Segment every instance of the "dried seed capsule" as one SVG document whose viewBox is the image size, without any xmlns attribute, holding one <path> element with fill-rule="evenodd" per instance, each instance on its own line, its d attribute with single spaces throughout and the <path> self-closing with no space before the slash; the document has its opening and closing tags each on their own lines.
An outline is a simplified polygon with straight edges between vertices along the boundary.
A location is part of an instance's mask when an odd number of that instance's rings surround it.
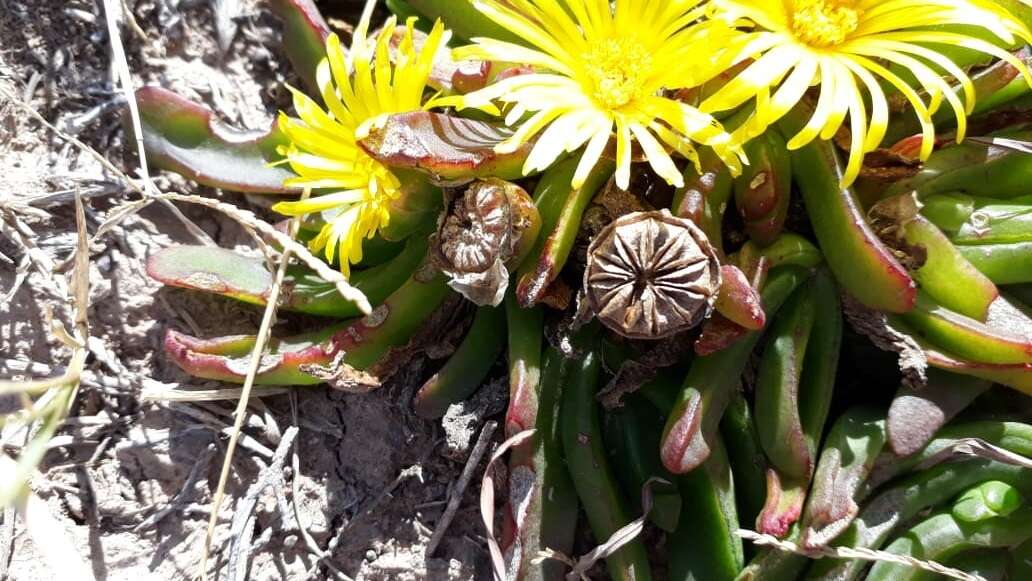
<svg viewBox="0 0 1032 581">
<path fill-rule="evenodd" d="M 509 279 L 508 267 L 519 261 L 536 239 L 540 224 L 539 215 L 529 195 L 517 185 L 498 179 L 492 178 L 475 182 L 453 201 L 431 241 L 433 260 L 449 278 L 449 285 L 476 304 L 496 306 L 501 302 Z"/>
<path fill-rule="evenodd" d="M 649 212 L 636 212 L 620 217 L 599 233 L 589 248 L 587 266 L 584 277 L 584 288 L 590 308 L 607 327 L 629 338 L 659 339 L 697 326 L 711 313 L 721 284 L 720 265 L 715 252 L 703 232 L 689 220 L 673 216 L 666 210 Z"/>
</svg>

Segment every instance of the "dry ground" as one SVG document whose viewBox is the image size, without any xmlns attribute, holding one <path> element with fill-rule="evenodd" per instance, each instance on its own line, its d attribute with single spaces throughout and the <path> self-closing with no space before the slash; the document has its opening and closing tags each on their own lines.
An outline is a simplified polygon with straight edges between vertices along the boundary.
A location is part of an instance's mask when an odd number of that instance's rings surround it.
<svg viewBox="0 0 1032 581">
<path fill-rule="evenodd" d="M 155 204 L 100 241 L 91 254 L 91 350 L 87 373 L 70 421 L 54 441 L 33 487 L 72 537 L 98 580 L 186 579 L 196 571 L 234 402 L 192 403 L 144 402 L 142 389 L 169 389 L 192 381 L 162 358 L 158 342 L 169 327 L 205 336 L 255 330 L 261 312 L 228 301 L 163 288 L 147 278 L 142 267 L 148 255 L 174 243 L 200 243 L 168 209 Z M 426 558 L 425 547 L 464 460 L 462 440 L 480 428 L 472 420 L 456 442 L 437 424 L 417 419 L 407 410 L 413 384 L 425 371 L 425 362 L 416 362 L 388 387 L 367 396 L 352 396 L 316 388 L 264 399 L 251 407 L 245 445 L 237 453 L 214 545 L 221 579 L 333 579 L 332 569 L 317 565 L 299 530 L 306 529 L 322 551 L 336 538 L 330 560 L 336 569 L 357 579 L 472 579 L 484 576 L 486 563 L 472 487 L 435 558 Z M 278 22 L 259 0 L 125 0 L 145 36 L 138 36 L 125 18 L 122 33 L 137 84 L 159 84 L 210 105 L 227 121 L 249 128 L 261 128 L 285 102 L 282 83 L 293 78 L 279 46 Z M 74 134 L 119 166 L 134 169 L 118 119 L 123 102 L 115 89 L 101 0 L 0 0 L 0 83 L 64 131 Z M 19 222 L 45 254 L 60 263 L 75 246 L 73 191 L 86 198 L 88 227 L 93 231 L 112 208 L 136 197 L 94 160 L 58 139 L 15 106 L 0 99 L 0 219 Z M 66 318 L 67 302 L 37 270 L 19 268 L 26 248 L 0 235 L 0 378 L 59 374 L 69 354 L 49 333 L 42 313 L 47 306 Z M 0 578 L 28 581 L 55 578 L 22 528 L 8 519 L 0 529 Z M 185 214 L 223 248 L 250 248 L 250 239 L 234 222 L 211 212 L 183 206 Z M 209 190 L 167 174 L 157 181 L 162 190 L 209 195 L 254 209 L 263 201 Z M 300 430 L 283 469 L 267 469 L 273 452 L 295 425 Z M 213 23 L 218 14 L 239 27 L 223 55 Z M 226 563 L 235 555 L 251 555 L 249 572 L 230 576 Z M 322 6 L 330 14 L 345 18 L 357 9 L 351 2 Z M 260 479 L 286 479 L 256 496 L 249 488 Z M 20 440 L 4 433 L 4 452 L 16 455 Z M 240 519 L 255 501 L 254 520 Z M 2 295 L 20 284 L 8 301 Z M 16 402 L 0 399 L 9 411 Z"/>
</svg>

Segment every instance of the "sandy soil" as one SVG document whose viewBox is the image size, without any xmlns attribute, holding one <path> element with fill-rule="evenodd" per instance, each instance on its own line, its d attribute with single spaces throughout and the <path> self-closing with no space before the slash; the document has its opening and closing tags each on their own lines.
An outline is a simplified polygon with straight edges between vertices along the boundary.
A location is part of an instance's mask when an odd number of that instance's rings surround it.
<svg viewBox="0 0 1032 581">
<path fill-rule="evenodd" d="M 139 396 L 144 386 L 169 387 L 193 381 L 164 360 L 158 345 L 165 329 L 174 328 L 205 336 L 255 330 L 261 312 L 226 300 L 162 288 L 144 275 L 143 264 L 149 254 L 175 243 L 200 243 L 169 210 L 156 205 L 129 219 L 91 250 L 91 358 L 70 424 L 60 431 L 32 485 L 75 541 L 97 580 L 185 579 L 195 576 L 234 403 L 144 403 Z M 255 402 L 247 422 L 248 446 L 238 449 L 214 545 L 219 579 L 333 579 L 335 574 L 307 547 L 300 531 L 306 530 L 336 569 L 355 579 L 471 579 L 486 577 L 486 558 L 472 485 L 445 539 L 432 558 L 425 557 L 426 544 L 465 460 L 465 440 L 481 429 L 478 418 L 462 420 L 456 434 L 414 417 L 407 406 L 414 386 L 433 364 L 417 360 L 380 391 L 359 397 L 316 387 Z M 210 105 L 227 121 L 248 128 L 262 127 L 285 102 L 282 83 L 293 78 L 279 46 L 278 22 L 259 0 L 126 0 L 146 37 L 121 27 L 137 84 L 159 84 Z M 0 83 L 62 129 L 71 132 L 121 167 L 135 168 L 118 120 L 122 102 L 113 83 L 101 0 L 0 0 Z M 0 219 L 20 221 L 46 255 L 58 263 L 71 255 L 75 242 L 72 191 L 86 197 L 89 228 L 93 231 L 113 207 L 135 198 L 93 159 L 55 138 L 21 110 L 0 99 Z M 33 270 L 8 302 L 0 302 L 0 378 L 58 374 L 69 354 L 50 334 L 42 313 L 48 306 L 67 322 L 67 304 L 45 277 Z M 0 579 L 41 580 L 55 578 L 20 525 L 0 527 L 0 535 L 13 533 L 13 552 L 0 555 Z M 184 206 L 182 211 L 222 247 L 244 249 L 252 243 L 232 220 Z M 0 235 L 0 297 L 19 282 L 25 247 Z M 164 190 L 215 196 L 254 209 L 262 201 L 204 189 L 175 176 L 162 176 L 157 183 Z M 238 26 L 227 52 L 221 55 L 213 21 L 218 9 Z M 283 469 L 268 470 L 271 454 L 295 426 L 300 432 Z M 232 575 L 226 564 L 233 554 L 250 555 L 249 566 Z M 330 15 L 347 18 L 355 3 L 339 2 L 324 7 Z M 257 495 L 251 486 L 276 472 L 272 485 Z M 4 433 L 5 453 L 16 454 L 19 447 Z M 9 409 L 17 402 L 0 399 L 0 406 Z M 254 519 L 242 520 L 252 503 Z M 484 404 L 496 412 L 498 399 Z"/>
</svg>

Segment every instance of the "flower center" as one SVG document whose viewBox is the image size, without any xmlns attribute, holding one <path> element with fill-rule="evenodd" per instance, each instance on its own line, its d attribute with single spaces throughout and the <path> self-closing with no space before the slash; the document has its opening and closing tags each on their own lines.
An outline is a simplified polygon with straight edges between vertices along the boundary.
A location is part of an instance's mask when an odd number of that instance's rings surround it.
<svg viewBox="0 0 1032 581">
<path fill-rule="evenodd" d="M 587 77 L 591 87 L 590 95 L 605 109 L 617 109 L 624 106 L 643 95 L 645 82 L 651 69 L 651 56 L 642 44 L 630 38 L 610 38 L 593 43 L 582 56 Z"/>
<path fill-rule="evenodd" d="M 793 33 L 799 41 L 814 47 L 827 47 L 843 43 L 850 34 L 858 28 L 862 11 L 857 6 L 858 0 L 793 0 L 792 5 L 791 27 Z"/>
</svg>

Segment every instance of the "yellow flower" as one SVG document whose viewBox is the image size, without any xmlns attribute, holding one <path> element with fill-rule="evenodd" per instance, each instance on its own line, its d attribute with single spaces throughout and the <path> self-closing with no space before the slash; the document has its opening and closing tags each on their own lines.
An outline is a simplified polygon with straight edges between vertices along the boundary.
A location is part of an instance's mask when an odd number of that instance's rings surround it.
<svg viewBox="0 0 1032 581">
<path fill-rule="evenodd" d="M 406 31 L 391 59 L 390 43 L 395 31 L 395 21 L 392 17 L 374 41 L 367 38 L 367 20 L 357 27 L 349 54 L 345 54 L 336 35 L 330 35 L 326 43 L 327 56 L 318 67 L 317 80 L 326 111 L 306 95 L 292 88 L 294 107 L 300 120 L 280 113 L 280 126 L 290 143 L 280 150 L 297 176 L 285 181 L 286 185 L 303 189 L 329 191 L 306 200 L 278 203 L 272 209 L 287 215 L 321 213 L 326 224 L 309 245 L 315 251 L 325 250 L 325 257 L 332 262 L 338 253 L 342 272 L 349 274 L 349 265 L 362 259 L 362 239 L 372 237 L 390 222 L 390 203 L 401 195 L 399 179 L 388 168 L 368 155 L 356 142 L 368 127 L 388 114 L 418 110 L 424 106 L 424 92 L 436 52 L 451 36 L 438 21 L 419 52 L 414 48 L 412 19 L 407 22 Z"/>
<path fill-rule="evenodd" d="M 656 173 L 673 185 L 682 185 L 683 179 L 667 150 L 672 150 L 696 162 L 695 143 L 711 146 L 731 168 L 740 171 L 739 149 L 730 144 L 730 137 L 716 120 L 691 106 L 664 96 L 664 91 L 696 86 L 719 72 L 715 49 L 732 31 L 721 21 L 698 22 L 705 11 L 700 0 L 617 0 L 612 9 L 609 0 L 473 0 L 476 7 L 488 17 L 523 38 L 529 47 L 487 38 L 473 39 L 476 44 L 455 50 L 456 58 L 522 63 L 535 67 L 532 73 L 507 78 L 461 99 L 460 106 L 487 108 L 496 100 L 509 105 L 505 123 L 519 127 L 512 137 L 498 146 L 499 153 L 511 152 L 541 133 L 525 164 L 523 173 L 544 170 L 564 154 L 585 147 L 572 183 L 579 187 L 604 153 L 615 132 L 618 186 L 628 187 L 634 140 Z"/>
<path fill-rule="evenodd" d="M 702 111 L 715 112 L 735 108 L 756 96 L 756 114 L 735 138 L 750 139 L 790 110 L 813 84 L 821 86 L 816 110 L 806 126 L 789 143 L 790 150 L 801 147 L 819 135 L 824 140 L 833 136 L 849 114 L 852 149 L 842 185 L 851 185 L 861 169 L 864 154 L 878 147 L 885 134 L 889 115 L 886 97 L 880 81 L 900 92 L 912 105 L 923 127 L 922 160 L 931 153 L 934 143 L 934 129 L 931 117 L 945 98 L 958 120 L 957 140 L 964 139 L 966 115 L 974 105 L 975 93 L 969 77 L 948 58 L 935 50 L 935 46 L 958 46 L 986 53 L 1011 63 L 1032 83 L 1028 69 L 1008 52 L 988 42 L 960 32 L 938 29 L 941 25 L 969 25 L 985 29 L 1009 45 L 1017 37 L 1029 41 L 1030 31 L 1006 10 L 990 0 L 713 0 L 714 16 L 726 21 L 756 25 L 738 40 L 738 62 L 755 59 L 743 72 L 700 105 Z M 920 87 L 914 87 L 887 67 L 891 62 L 910 70 Z M 943 74 L 954 77 L 962 87 L 965 103 L 954 93 Z M 870 98 L 870 118 L 863 93 Z"/>
</svg>

